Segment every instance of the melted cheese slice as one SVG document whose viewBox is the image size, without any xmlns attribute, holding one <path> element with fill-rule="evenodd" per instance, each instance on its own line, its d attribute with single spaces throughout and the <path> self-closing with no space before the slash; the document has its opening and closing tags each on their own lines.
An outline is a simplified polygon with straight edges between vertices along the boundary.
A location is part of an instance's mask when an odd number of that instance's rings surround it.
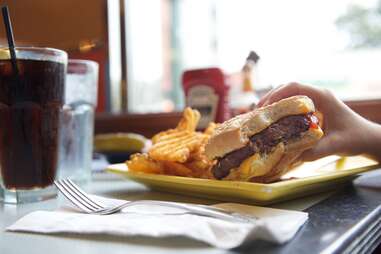
<svg viewBox="0 0 381 254">
<path fill-rule="evenodd" d="M 279 143 L 271 153 L 261 155 L 257 153 L 250 157 L 244 160 L 239 167 L 237 171 L 239 174 L 239 179 L 244 180 L 249 179 L 253 177 L 262 176 L 266 174 L 272 170 L 280 160 L 284 154 L 285 148 L 283 143 Z"/>
</svg>

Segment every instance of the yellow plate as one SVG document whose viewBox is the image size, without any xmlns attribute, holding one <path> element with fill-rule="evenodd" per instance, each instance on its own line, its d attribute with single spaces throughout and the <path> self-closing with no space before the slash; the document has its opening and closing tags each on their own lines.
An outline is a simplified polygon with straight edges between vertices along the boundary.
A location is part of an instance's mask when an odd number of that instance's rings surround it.
<svg viewBox="0 0 381 254">
<path fill-rule="evenodd" d="M 233 181 L 224 181 L 183 177 L 142 173 L 129 172 L 126 164 L 115 164 L 111 165 L 106 169 L 110 172 L 122 175 L 128 178 L 154 189 L 181 194 L 213 199 L 235 202 L 241 202 L 264 205 L 316 193 L 334 189 L 338 187 L 338 184 L 343 184 L 354 178 L 360 173 L 381 167 L 374 161 L 361 156 L 357 156 L 341 158 L 336 156 L 330 156 L 313 162 L 305 163 L 293 170 L 283 177 L 283 181 L 267 184 Z"/>
</svg>

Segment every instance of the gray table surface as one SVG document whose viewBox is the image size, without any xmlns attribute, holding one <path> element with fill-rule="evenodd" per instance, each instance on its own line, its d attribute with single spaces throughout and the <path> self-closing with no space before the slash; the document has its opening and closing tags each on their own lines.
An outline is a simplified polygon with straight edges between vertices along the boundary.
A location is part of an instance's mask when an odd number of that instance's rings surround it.
<svg viewBox="0 0 381 254">
<path fill-rule="evenodd" d="M 262 242 L 257 242 L 239 249 L 230 251 L 213 248 L 203 243 L 180 237 L 160 239 L 141 237 L 86 236 L 72 235 L 52 235 L 6 232 L 5 228 L 27 213 L 37 210 L 53 210 L 63 202 L 62 197 L 47 201 L 16 206 L 12 205 L 0 204 L 0 254 L 25 253 L 31 254 L 52 253 L 58 254 L 95 253 L 138 253 L 226 253 L 234 252 L 247 253 L 319 253 L 323 251 L 340 253 L 344 250 L 370 251 L 380 242 L 381 226 L 380 219 L 381 190 L 361 189 L 349 186 L 334 193 L 324 193 L 274 205 L 273 207 L 286 209 L 303 210 L 309 212 L 309 219 L 292 241 L 285 245 L 277 246 Z M 167 200 L 207 204 L 218 203 L 218 201 L 201 199 L 150 191 L 142 185 L 112 175 L 97 175 L 92 184 L 88 186 L 88 190 L 94 193 L 108 197 L 131 200 L 138 199 L 150 199 Z"/>
</svg>

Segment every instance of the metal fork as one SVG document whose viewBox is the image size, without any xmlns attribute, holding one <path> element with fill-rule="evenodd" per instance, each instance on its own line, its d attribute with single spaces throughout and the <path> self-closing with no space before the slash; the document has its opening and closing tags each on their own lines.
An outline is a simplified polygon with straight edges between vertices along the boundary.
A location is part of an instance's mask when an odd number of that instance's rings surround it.
<svg viewBox="0 0 381 254">
<path fill-rule="evenodd" d="M 186 213 L 193 214 L 225 220 L 239 222 L 253 222 L 256 218 L 252 216 L 248 216 L 225 210 L 220 208 L 203 205 L 189 204 L 174 202 L 151 200 L 145 200 L 127 201 L 119 205 L 114 205 L 112 206 L 106 205 L 96 200 L 69 179 L 59 180 L 54 182 L 55 185 L 62 194 L 72 203 L 84 212 L 90 214 L 107 215 L 116 213 L 127 207 L 139 205 L 154 205 L 170 207 L 181 209 Z"/>
</svg>

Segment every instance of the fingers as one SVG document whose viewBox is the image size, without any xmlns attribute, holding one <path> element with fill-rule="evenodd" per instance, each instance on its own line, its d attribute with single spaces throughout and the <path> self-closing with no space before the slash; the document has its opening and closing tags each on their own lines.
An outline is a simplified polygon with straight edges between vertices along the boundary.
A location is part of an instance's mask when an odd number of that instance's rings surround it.
<svg viewBox="0 0 381 254">
<path fill-rule="evenodd" d="M 281 85 L 278 87 L 273 89 L 264 95 L 257 104 L 257 107 L 261 107 L 264 106 L 265 102 L 267 102 L 267 101 L 274 93 L 275 92 L 280 88 L 286 85 Z"/>
<path fill-rule="evenodd" d="M 328 114 L 333 110 L 338 111 L 343 107 L 333 94 L 327 90 L 295 83 L 292 83 L 280 86 L 266 94 L 260 101 L 256 107 L 263 107 L 285 98 L 297 95 L 303 95 L 307 96 L 313 100 L 316 109 L 320 111 L 327 116 L 324 124 L 325 136 L 318 142 L 316 146 L 311 149 L 304 152 L 300 157 L 301 160 L 306 161 L 310 161 L 334 154 L 341 154 L 349 148 L 347 148 L 346 139 L 341 138 L 345 135 L 341 132 L 344 128 L 340 128 L 342 119 L 332 118 L 332 114 Z"/>
<path fill-rule="evenodd" d="M 265 101 L 263 106 L 265 106 L 273 103 L 274 102 L 281 100 L 281 99 L 296 95 L 300 95 L 301 93 L 301 85 L 297 83 L 291 83 L 289 84 L 280 86 L 275 90 L 273 92 Z"/>
<path fill-rule="evenodd" d="M 260 101 L 257 106 L 260 107 L 268 105 L 285 98 L 296 95 L 305 95 L 309 97 L 314 100 L 315 104 L 316 102 L 318 105 L 323 93 L 320 89 L 310 86 L 302 85 L 294 82 L 289 84 L 280 86 L 266 94 Z"/>
<path fill-rule="evenodd" d="M 340 141 L 334 136 L 336 135 L 329 135 L 321 139 L 315 147 L 304 152 L 299 158 L 303 161 L 311 161 L 324 157 L 334 154 L 336 154 L 340 153 L 340 148 L 339 150 Z"/>
</svg>

